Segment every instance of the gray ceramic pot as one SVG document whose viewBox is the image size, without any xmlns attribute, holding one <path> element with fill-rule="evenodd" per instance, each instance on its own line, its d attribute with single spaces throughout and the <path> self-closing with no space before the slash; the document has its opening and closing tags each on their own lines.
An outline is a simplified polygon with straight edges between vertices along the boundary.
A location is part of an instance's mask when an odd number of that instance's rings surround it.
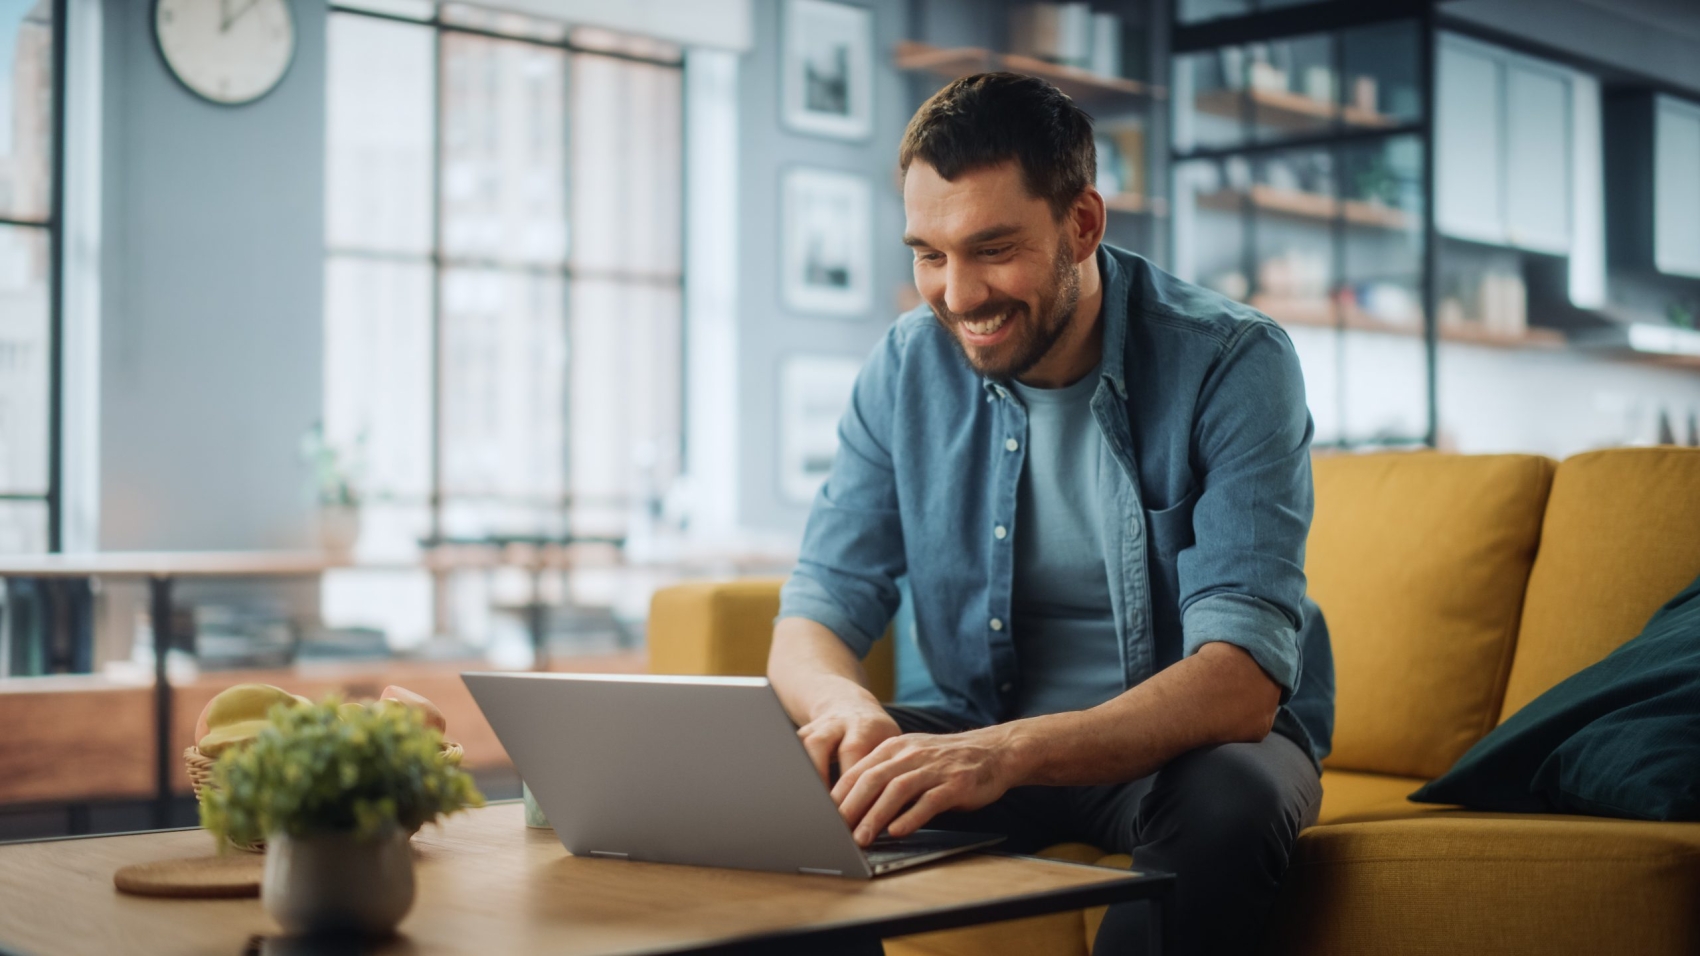
<svg viewBox="0 0 1700 956">
<path fill-rule="evenodd" d="M 358 841 L 352 834 L 331 834 L 297 838 L 278 833 L 268 838 L 261 897 L 264 908 L 290 934 L 347 933 L 388 935 L 412 907 L 415 891 L 412 853 L 408 834 L 399 829 L 379 838 Z"/>
</svg>

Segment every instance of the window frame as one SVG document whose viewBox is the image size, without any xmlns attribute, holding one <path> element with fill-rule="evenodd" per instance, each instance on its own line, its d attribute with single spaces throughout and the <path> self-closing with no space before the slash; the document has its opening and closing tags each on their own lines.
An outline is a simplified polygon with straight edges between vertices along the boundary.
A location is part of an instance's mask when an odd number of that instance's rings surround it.
<svg viewBox="0 0 1700 956">
<path fill-rule="evenodd" d="M 562 460 L 563 489 L 559 498 L 524 498 L 500 493 L 458 492 L 446 487 L 444 462 L 445 392 L 444 337 L 446 333 L 443 287 L 445 276 L 457 270 L 490 270 L 506 277 L 536 275 L 562 279 L 566 290 L 562 304 L 564 325 L 570 351 L 573 326 L 570 284 L 581 279 L 659 286 L 684 294 L 686 280 L 683 254 L 675 269 L 650 272 L 574 267 L 570 247 L 558 261 L 539 262 L 446 252 L 444 232 L 443 167 L 447 102 L 444 48 L 452 35 L 473 36 L 561 51 L 566 57 L 566 73 L 570 82 L 575 56 L 591 56 L 676 70 L 683 90 L 687 60 L 682 46 L 675 56 L 648 55 L 575 42 L 574 29 L 582 25 L 526 16 L 531 20 L 560 26 L 559 38 L 487 28 L 444 17 L 440 2 L 428 18 L 379 11 L 332 0 L 327 15 L 357 16 L 432 30 L 430 247 L 423 254 L 326 244 L 325 260 L 393 262 L 424 266 L 429 272 L 429 414 L 427 494 L 423 500 L 411 495 L 385 495 L 384 503 L 427 509 L 428 536 L 421 545 L 447 542 L 443 516 L 457 503 L 491 506 L 515 505 L 554 510 L 561 528 L 569 528 L 574 501 L 572 486 L 570 377 L 564 404 L 568 434 Z M 568 85 L 563 128 L 569 144 L 563 161 L 567 185 L 566 221 L 572 222 L 571 186 L 575 171 L 570 144 L 574 129 Z M 685 436 L 684 388 L 680 390 L 679 460 L 683 459 Z M 684 326 L 680 328 L 681 377 L 683 373 Z M 680 206 L 680 240 L 684 234 L 684 207 Z"/>
</svg>

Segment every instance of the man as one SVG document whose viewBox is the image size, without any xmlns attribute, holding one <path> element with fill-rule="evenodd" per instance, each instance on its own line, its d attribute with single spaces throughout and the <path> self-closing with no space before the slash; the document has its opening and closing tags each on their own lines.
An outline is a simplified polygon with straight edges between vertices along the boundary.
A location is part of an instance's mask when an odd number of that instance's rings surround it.
<svg viewBox="0 0 1700 956">
<path fill-rule="evenodd" d="M 1089 118 L 1045 81 L 1003 73 L 964 77 L 939 91 L 912 118 L 901 147 L 906 233 L 924 306 L 901 317 L 866 362 L 840 427 L 841 449 L 809 520 L 798 567 L 784 589 L 767 672 L 858 842 L 929 826 L 1004 832 L 1017 852 L 1075 839 L 1132 855 L 1137 865 L 1178 873 L 1178 931 L 1183 953 L 1250 953 L 1299 831 L 1315 819 L 1332 721 L 1332 666 L 1320 613 L 1305 597 L 1303 550 L 1313 503 L 1308 452 L 1312 431 L 1296 354 L 1283 331 L 1258 313 L 1163 273 L 1133 254 L 1101 245 L 1105 222 Z M 944 703 L 929 708 L 882 706 L 868 690 L 860 661 L 897 611 L 900 578 L 907 577 L 919 646 Z M 1098 954 L 1143 952 L 1145 909 L 1131 904 L 1111 909 L 1095 941 Z"/>
</svg>

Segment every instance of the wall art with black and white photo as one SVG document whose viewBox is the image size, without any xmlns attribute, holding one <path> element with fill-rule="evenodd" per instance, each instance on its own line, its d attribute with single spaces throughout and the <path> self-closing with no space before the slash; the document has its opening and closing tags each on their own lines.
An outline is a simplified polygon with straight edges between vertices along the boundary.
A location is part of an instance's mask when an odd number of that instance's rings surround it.
<svg viewBox="0 0 1700 956">
<path fill-rule="evenodd" d="M 865 139 L 872 131 L 872 97 L 874 58 L 872 13 L 865 8 L 826 0 L 786 0 L 782 62 L 782 113 L 785 124 L 795 131 L 844 139 Z"/>
<path fill-rule="evenodd" d="M 780 370 L 779 401 L 780 412 L 779 473 L 780 491 L 785 498 L 796 503 L 810 503 L 828 477 L 838 448 L 838 423 L 849 403 L 861 363 L 857 358 L 831 355 L 793 355 L 784 359 Z"/>
<path fill-rule="evenodd" d="M 869 179 L 855 174 L 812 168 L 793 168 L 784 173 L 782 190 L 783 298 L 786 308 L 801 313 L 850 316 L 866 314 L 871 307 L 872 273 L 872 241 L 871 226 L 873 191 Z"/>
</svg>

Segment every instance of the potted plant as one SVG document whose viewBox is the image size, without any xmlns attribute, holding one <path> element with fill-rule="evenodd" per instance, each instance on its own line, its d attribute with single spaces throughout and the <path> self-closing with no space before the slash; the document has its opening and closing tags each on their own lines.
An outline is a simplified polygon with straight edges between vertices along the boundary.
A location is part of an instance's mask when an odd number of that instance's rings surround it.
<svg viewBox="0 0 1700 956">
<path fill-rule="evenodd" d="M 393 702 L 350 706 L 329 698 L 313 706 L 273 706 L 266 725 L 248 745 L 222 753 L 212 771 L 215 785 L 204 790 L 200 819 L 208 831 L 236 845 L 266 842 L 262 904 L 286 931 L 298 934 L 341 932 L 379 935 L 391 932 L 412 905 L 414 889 L 410 835 L 426 823 L 484 801 L 469 776 L 441 751 L 441 732 L 428 725 L 422 710 Z"/>
<path fill-rule="evenodd" d="M 364 444 L 364 432 L 357 438 L 352 451 L 338 447 L 327 439 L 322 423 L 316 422 L 302 437 L 301 458 L 311 468 L 313 493 L 318 504 L 318 529 L 322 547 L 335 556 L 346 556 L 352 553 L 360 532 L 360 459 Z"/>
</svg>

